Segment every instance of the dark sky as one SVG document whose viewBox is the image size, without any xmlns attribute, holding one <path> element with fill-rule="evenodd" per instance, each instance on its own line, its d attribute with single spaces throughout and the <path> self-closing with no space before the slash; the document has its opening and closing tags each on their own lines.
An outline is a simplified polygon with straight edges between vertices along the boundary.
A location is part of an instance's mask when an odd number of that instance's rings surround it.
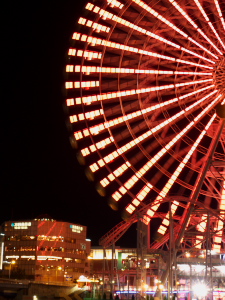
<svg viewBox="0 0 225 300">
<path fill-rule="evenodd" d="M 66 61 L 66 54 L 76 22 L 84 4 L 83 0 L 66 0 L 56 1 L 47 0 L 43 1 L 36 1 L 8 2 L 4 12 L 4 16 L 2 68 L 3 80 L 2 116 L 1 121 L 3 130 L 1 146 L 2 169 L 1 206 L 0 222 L 34 218 L 42 214 L 48 214 L 54 219 L 82 224 L 88 226 L 88 238 L 92 239 L 94 245 L 98 245 L 98 239 L 114 226 L 122 220 L 119 213 L 112 210 L 108 205 L 106 199 L 99 196 L 95 189 L 95 184 L 88 181 L 84 174 L 84 169 L 77 163 L 75 151 L 71 147 L 69 143 L 69 134 L 65 125 L 66 116 L 62 108 L 64 99 L 62 92 L 64 79 L 63 71 Z M 132 238 L 124 241 L 127 246 L 134 243 Z"/>
</svg>

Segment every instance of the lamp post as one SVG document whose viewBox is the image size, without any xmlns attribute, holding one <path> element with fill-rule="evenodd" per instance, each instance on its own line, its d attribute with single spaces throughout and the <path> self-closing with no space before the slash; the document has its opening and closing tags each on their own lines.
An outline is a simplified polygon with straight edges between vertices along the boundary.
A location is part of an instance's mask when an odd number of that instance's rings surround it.
<svg viewBox="0 0 225 300">
<path fill-rule="evenodd" d="M 160 282 L 159 281 L 158 288 L 160 292 L 160 299 L 162 300 L 162 292 L 164 288 L 164 285 Z"/>
<path fill-rule="evenodd" d="M 59 266 L 57 267 L 56 268 L 56 283 L 58 280 L 58 271 L 61 271 L 62 269 L 63 268 Z"/>
<path fill-rule="evenodd" d="M 9 280 L 11 276 L 11 265 L 16 263 L 17 262 L 13 260 L 10 262 L 9 273 Z"/>
</svg>

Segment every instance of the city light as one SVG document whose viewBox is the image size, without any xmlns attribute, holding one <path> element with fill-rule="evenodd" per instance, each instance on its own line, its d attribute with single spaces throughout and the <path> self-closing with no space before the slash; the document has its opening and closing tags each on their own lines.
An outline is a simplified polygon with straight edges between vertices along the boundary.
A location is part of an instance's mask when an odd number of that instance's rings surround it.
<svg viewBox="0 0 225 300">
<path fill-rule="evenodd" d="M 202 282 L 201 282 L 194 284 L 192 287 L 193 292 L 197 297 L 202 298 L 206 296 L 208 292 L 208 288 L 206 284 Z"/>
</svg>

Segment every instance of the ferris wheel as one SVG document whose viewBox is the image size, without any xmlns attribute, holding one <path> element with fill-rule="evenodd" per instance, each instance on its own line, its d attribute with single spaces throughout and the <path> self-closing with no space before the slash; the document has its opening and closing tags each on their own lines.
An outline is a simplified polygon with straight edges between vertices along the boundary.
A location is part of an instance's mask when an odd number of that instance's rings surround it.
<svg viewBox="0 0 225 300">
<path fill-rule="evenodd" d="M 223 0 L 161 0 L 157 1 L 141 0 L 97 0 L 87 3 L 73 34 L 66 67 L 66 103 L 72 135 L 72 142 L 79 150 L 79 156 L 88 167 L 89 174 L 96 182 L 99 193 L 109 198 L 109 205 L 114 209 L 119 209 L 124 215 L 120 228 L 126 229 L 141 214 L 143 223 L 148 224 L 156 219 L 160 220 L 157 230 L 158 237 L 150 246 L 155 249 L 165 246 L 169 238 L 169 226 L 173 219 L 174 238 L 178 245 L 200 249 L 205 247 L 205 232 L 210 230 L 212 238 L 212 250 L 224 253 L 225 183 L 225 131 L 224 127 L 225 75 L 225 5 Z M 191 234 L 184 235 L 190 228 Z"/>
</svg>

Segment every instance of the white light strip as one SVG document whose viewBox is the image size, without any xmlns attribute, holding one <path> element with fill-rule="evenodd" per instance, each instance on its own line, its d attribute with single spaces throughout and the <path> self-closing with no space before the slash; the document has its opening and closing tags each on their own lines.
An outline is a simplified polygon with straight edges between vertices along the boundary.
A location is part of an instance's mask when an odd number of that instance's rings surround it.
<svg viewBox="0 0 225 300">
<path fill-rule="evenodd" d="M 0 270 L 2 270 L 3 264 L 3 260 L 4 248 L 5 250 L 4 246 L 4 242 L 3 241 L 0 245 L 0 251 L 1 249 L 0 258 Z"/>
<path fill-rule="evenodd" d="M 82 113 L 77 115 L 73 115 L 68 118 L 70 118 L 70 122 L 73 123 L 79 121 L 81 121 L 87 119 L 92 120 L 104 114 L 104 113 L 103 109 L 98 109 L 100 110 L 89 111 L 91 112 Z"/>
<path fill-rule="evenodd" d="M 101 84 L 100 83 L 99 81 L 74 81 L 76 82 L 71 81 L 69 82 L 65 82 L 65 88 L 68 89 L 72 89 L 81 88 L 88 89 L 92 87 L 97 87 Z"/>
<path fill-rule="evenodd" d="M 37 260 L 48 260 L 46 259 L 51 260 L 58 260 L 62 259 L 62 257 L 52 256 L 37 256 Z"/>
<path fill-rule="evenodd" d="M 83 25 L 89 27 L 90 27 L 94 30 L 96 30 L 96 32 L 101 32 L 99 31 L 107 32 L 107 34 L 110 30 L 110 27 L 105 26 L 92 21 L 84 18 L 82 17 L 80 17 L 79 21 L 78 19 L 78 24 Z"/>
<path fill-rule="evenodd" d="M 104 187 L 106 186 L 111 182 L 121 175 L 131 166 L 130 162 L 127 161 L 119 167 L 114 171 L 111 173 L 106 177 L 100 181 L 100 184 Z"/>
<path fill-rule="evenodd" d="M 121 9 L 125 6 L 123 4 L 116 0 L 107 0 L 107 1 L 111 7 L 115 7 L 114 6 L 120 9 Z"/>
<path fill-rule="evenodd" d="M 86 50 L 82 50 L 73 48 L 70 48 L 68 52 L 68 55 L 71 56 L 75 56 L 82 57 L 88 60 L 97 59 L 101 59 L 102 57 L 102 53 L 100 52 Z M 68 68 L 67 71 L 68 73 Z"/>
<path fill-rule="evenodd" d="M 147 70 L 142 69 L 122 68 L 108 67 L 88 66 L 77 65 L 73 67 L 74 72 L 81 73 L 79 72 L 85 73 L 88 75 L 92 73 L 106 73 L 125 74 L 154 74 L 161 75 L 165 74 L 174 75 L 212 75 L 212 72 L 193 72 L 175 71 L 155 70 L 151 70 L 147 69 Z"/>
<path fill-rule="evenodd" d="M 85 156 L 89 155 L 89 154 L 94 152 L 98 150 L 96 149 L 102 149 L 106 147 L 108 145 L 114 142 L 114 138 L 112 137 L 113 136 L 109 137 L 94 144 L 81 150 L 82 155 Z"/>
</svg>

